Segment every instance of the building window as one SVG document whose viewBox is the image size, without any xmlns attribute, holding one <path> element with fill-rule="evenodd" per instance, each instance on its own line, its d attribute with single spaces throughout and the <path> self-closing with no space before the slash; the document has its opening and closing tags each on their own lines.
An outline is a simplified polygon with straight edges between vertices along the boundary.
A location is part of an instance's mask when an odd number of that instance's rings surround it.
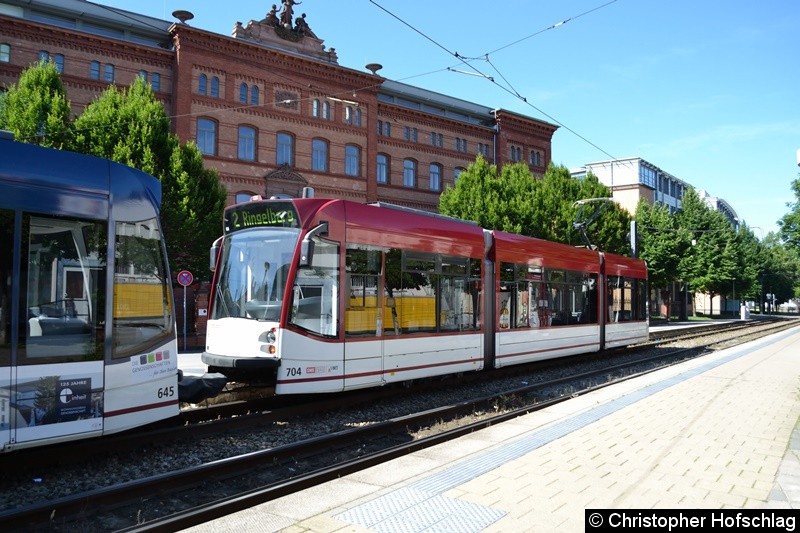
<svg viewBox="0 0 800 533">
<path fill-rule="evenodd" d="M 318 118 L 320 117 L 320 102 L 317 98 L 312 101 L 312 116 Z"/>
<path fill-rule="evenodd" d="M 404 162 L 403 179 L 403 183 L 405 187 L 413 188 L 416 187 L 416 161 L 409 159 L 405 159 Z"/>
<path fill-rule="evenodd" d="M 362 112 L 360 108 L 356 108 L 354 114 L 354 125 L 358 127 L 361 127 L 362 123 Z"/>
<path fill-rule="evenodd" d="M 235 203 L 242 203 L 250 201 L 250 200 L 254 194 L 247 192 L 240 192 L 235 194 Z"/>
<path fill-rule="evenodd" d="M 205 118 L 198 118 L 197 123 L 197 146 L 201 153 L 208 155 L 216 155 L 216 140 L 217 124 L 213 120 Z"/>
<path fill-rule="evenodd" d="M 158 73 L 152 73 L 151 78 L 151 86 L 154 91 L 160 91 L 160 74 Z"/>
<path fill-rule="evenodd" d="M 260 102 L 260 97 L 259 90 L 258 86 L 254 85 L 251 89 L 250 101 L 251 105 L 256 106 L 258 106 Z"/>
<path fill-rule="evenodd" d="M 49 61 L 49 52 L 45 50 L 42 50 L 38 52 L 38 62 L 45 62 L 45 63 Z"/>
<path fill-rule="evenodd" d="M 465 139 L 461 139 L 461 146 L 462 144 L 461 150 L 463 153 L 467 153 L 467 140 Z"/>
<path fill-rule="evenodd" d="M 347 145 L 345 148 L 345 174 L 352 176 L 360 176 L 360 147 L 353 145 Z"/>
<path fill-rule="evenodd" d="M 248 87 L 246 83 L 241 83 L 240 86 L 239 97 L 239 101 L 246 104 L 248 100 Z"/>
<path fill-rule="evenodd" d="M 354 120 L 353 114 L 353 107 L 349 106 L 345 106 L 345 123 L 350 124 L 352 125 Z"/>
<path fill-rule="evenodd" d="M 141 77 L 146 83 L 148 80 L 148 72 L 145 70 L 141 70 L 138 72 L 138 76 Z"/>
<path fill-rule="evenodd" d="M 314 139 L 312 142 L 312 170 L 322 172 L 328 172 L 328 142 L 322 139 Z"/>
<path fill-rule="evenodd" d="M 276 136 L 276 165 L 284 165 L 293 166 L 293 138 L 290 134 L 284 133 L 278 133 Z"/>
<path fill-rule="evenodd" d="M 243 160 L 254 161 L 256 158 L 255 154 L 256 150 L 256 132 L 255 128 L 247 126 L 239 126 L 238 153 L 238 159 Z"/>
<path fill-rule="evenodd" d="M 109 83 L 113 83 L 115 78 L 115 66 L 109 63 L 104 66 L 104 80 Z"/>
<path fill-rule="evenodd" d="M 89 75 L 91 80 L 99 80 L 100 76 L 100 63 L 97 61 L 90 61 L 90 70 Z"/>
<path fill-rule="evenodd" d="M 410 141 L 411 137 L 411 128 L 407 126 L 405 126 L 404 129 L 404 138 L 406 141 Z"/>
<path fill-rule="evenodd" d="M 330 109 L 330 103 L 326 101 L 325 100 L 322 104 L 322 118 L 326 120 L 330 120 L 331 116 Z"/>
<path fill-rule="evenodd" d="M 384 154 L 377 154 L 377 174 L 376 179 L 377 183 L 384 184 L 388 184 L 389 170 L 389 157 Z"/>
<path fill-rule="evenodd" d="M 441 191 L 441 183 L 442 169 L 441 165 L 434 163 L 430 164 L 430 190 L 435 191 Z"/>
<path fill-rule="evenodd" d="M 454 171 L 454 184 L 456 183 L 460 175 L 464 170 L 463 168 L 455 168 Z"/>
<path fill-rule="evenodd" d="M 206 74 L 200 74 L 198 81 L 198 94 L 203 95 L 207 95 L 208 87 L 208 80 Z"/>
<path fill-rule="evenodd" d="M 10 62 L 10 45 L 6 43 L 0 43 L 0 62 L 6 63 Z"/>
<path fill-rule="evenodd" d="M 211 78 L 211 83 L 210 96 L 218 99 L 219 95 L 219 78 L 215 76 Z"/>
<path fill-rule="evenodd" d="M 53 60 L 56 66 L 57 71 L 62 74 L 64 73 L 64 67 L 65 59 L 63 54 L 56 54 L 53 56 Z"/>
</svg>

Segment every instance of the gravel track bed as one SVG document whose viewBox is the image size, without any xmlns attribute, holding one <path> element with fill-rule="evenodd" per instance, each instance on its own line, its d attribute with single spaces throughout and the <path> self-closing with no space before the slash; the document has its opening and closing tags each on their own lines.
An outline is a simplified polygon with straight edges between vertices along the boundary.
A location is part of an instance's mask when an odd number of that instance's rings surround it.
<svg viewBox="0 0 800 533">
<path fill-rule="evenodd" d="M 561 378 L 599 369 L 633 359 L 630 355 L 608 357 L 574 365 L 567 360 L 561 365 L 509 378 L 482 381 L 460 386 L 455 379 L 442 380 L 442 386 L 433 392 L 418 393 L 410 389 L 408 395 L 376 404 L 280 422 L 242 431 L 232 431 L 202 438 L 156 445 L 122 457 L 104 453 L 100 447 L 95 458 L 86 463 L 67 465 L 45 471 L 38 470 L 35 465 L 26 465 L 13 475 L 6 475 L 0 483 L 0 511 L 48 501 L 82 492 L 168 472 L 233 456 L 283 445 L 349 428 L 381 421 L 450 404 L 487 396 L 522 386 Z M 699 339 L 671 342 L 670 347 L 689 348 L 714 342 L 731 341 L 731 333 L 722 331 L 717 334 L 708 334 Z M 568 384 L 553 388 L 537 396 L 538 401 L 574 393 L 577 388 L 586 386 L 585 379 L 579 384 Z M 452 428 L 456 421 L 443 421 L 440 427 L 423 429 L 409 436 L 416 438 Z M 634 357 L 643 358 L 668 351 L 663 348 L 646 346 Z M 752 329 L 755 339 L 767 326 L 754 323 Z M 470 421 L 495 413 L 474 413 Z M 648 367 L 657 366 L 653 363 L 642 363 Z M 500 411 L 505 407 L 499 404 L 495 410 Z M 56 444 L 52 453 L 58 453 Z"/>
</svg>

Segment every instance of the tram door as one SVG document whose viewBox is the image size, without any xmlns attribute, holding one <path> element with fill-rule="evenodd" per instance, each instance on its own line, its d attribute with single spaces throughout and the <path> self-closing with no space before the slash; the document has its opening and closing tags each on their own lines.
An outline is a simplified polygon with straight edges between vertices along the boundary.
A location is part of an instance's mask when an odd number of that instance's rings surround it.
<svg viewBox="0 0 800 533">
<path fill-rule="evenodd" d="M 97 310 L 105 309 L 104 287 L 107 244 L 107 223 L 76 218 L 35 215 L 22 213 L 19 279 L 20 304 L 24 308 L 17 314 L 19 321 L 10 390 L 12 419 L 10 426 L 12 441 L 18 443 L 60 439 L 79 434 L 85 435 L 102 431 L 103 425 L 104 346 L 103 321 L 91 315 Z"/>
<path fill-rule="evenodd" d="M 11 442 L 12 413 L 11 406 L 11 345 L 12 337 L 11 310 L 12 296 L 11 292 L 13 284 L 12 280 L 14 220 L 14 212 L 7 209 L 0 209 L 0 450 Z"/>
</svg>

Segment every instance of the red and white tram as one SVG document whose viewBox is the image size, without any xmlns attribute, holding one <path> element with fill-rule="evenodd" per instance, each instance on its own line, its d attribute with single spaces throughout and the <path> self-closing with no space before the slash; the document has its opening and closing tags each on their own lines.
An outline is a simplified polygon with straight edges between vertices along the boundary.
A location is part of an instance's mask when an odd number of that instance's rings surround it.
<svg viewBox="0 0 800 533">
<path fill-rule="evenodd" d="M 643 261 L 486 229 L 468 222 L 388 205 L 367 205 L 341 200 L 304 198 L 296 199 L 256 200 L 227 208 L 224 218 L 224 233 L 212 250 L 213 277 L 206 345 L 202 358 L 212 372 L 220 372 L 234 380 L 274 384 L 276 394 L 335 392 L 587 352 L 648 340 L 646 266 Z"/>
</svg>

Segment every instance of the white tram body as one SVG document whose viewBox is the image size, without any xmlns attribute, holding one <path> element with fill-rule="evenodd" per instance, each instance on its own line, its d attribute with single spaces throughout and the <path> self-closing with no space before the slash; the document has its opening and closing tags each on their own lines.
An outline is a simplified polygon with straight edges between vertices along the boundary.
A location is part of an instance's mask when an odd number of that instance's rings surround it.
<svg viewBox="0 0 800 533">
<path fill-rule="evenodd" d="M 648 337 L 646 266 L 643 261 L 497 231 L 488 231 L 468 222 L 388 205 L 367 205 L 341 200 L 305 198 L 297 199 L 256 200 L 229 207 L 225 212 L 224 233 L 212 250 L 213 279 L 206 347 L 202 357 L 211 372 L 221 372 L 233 380 L 274 384 L 276 394 L 329 393 L 578 354 L 646 341 Z"/>
<path fill-rule="evenodd" d="M 168 265 L 159 222 L 161 187 L 157 179 L 127 166 L 84 155 L 38 147 L 0 137 L 0 246 L 4 251 L 0 256 L 0 450 L 5 451 L 115 433 L 179 414 L 178 394 L 177 345 Z"/>
</svg>

